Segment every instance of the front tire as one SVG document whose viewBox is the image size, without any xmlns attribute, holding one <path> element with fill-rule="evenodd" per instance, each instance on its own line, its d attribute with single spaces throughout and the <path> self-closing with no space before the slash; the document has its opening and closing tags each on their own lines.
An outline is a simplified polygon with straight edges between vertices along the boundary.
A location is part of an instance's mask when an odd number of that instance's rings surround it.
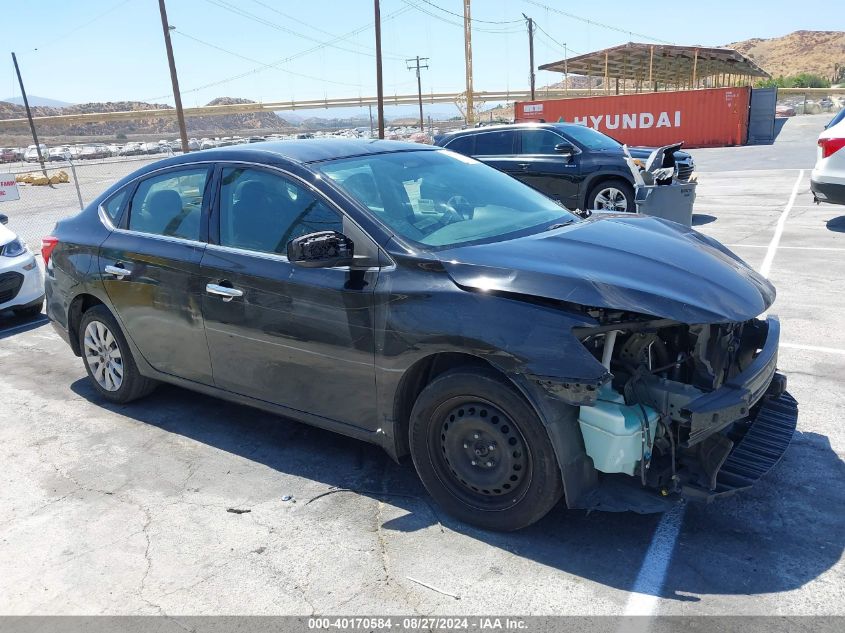
<svg viewBox="0 0 845 633">
<path fill-rule="evenodd" d="M 587 198 L 587 208 L 591 210 L 600 210 L 616 212 L 636 212 L 635 195 L 633 187 L 627 181 L 617 179 L 603 181 L 592 187 Z"/>
<path fill-rule="evenodd" d="M 546 430 L 535 412 L 512 386 L 492 371 L 472 368 L 459 368 L 444 373 L 425 387 L 413 407 L 410 423 L 410 445 L 413 461 L 424 486 L 441 507 L 460 520 L 485 529 L 511 531 L 531 525 L 548 513 L 561 497 L 563 492 L 558 464 Z"/>
<path fill-rule="evenodd" d="M 105 306 L 99 305 L 91 308 L 83 314 L 78 332 L 79 346 L 87 373 L 96 391 L 104 398 L 115 403 L 127 403 L 142 397 L 154 390 L 156 383 L 140 374 L 135 363 L 129 346 L 116 320 Z"/>
</svg>

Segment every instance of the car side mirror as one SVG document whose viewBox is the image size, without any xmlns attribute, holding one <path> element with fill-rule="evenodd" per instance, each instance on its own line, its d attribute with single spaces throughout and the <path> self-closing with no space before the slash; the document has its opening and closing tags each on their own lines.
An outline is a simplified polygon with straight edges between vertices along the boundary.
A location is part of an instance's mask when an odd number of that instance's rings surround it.
<svg viewBox="0 0 845 633">
<path fill-rule="evenodd" d="M 7 224 L 9 220 L 8 216 L 4 214 L 0 214 L 0 224 L 5 225 Z"/>
<path fill-rule="evenodd" d="M 287 244 L 287 255 L 290 262 L 299 266 L 310 268 L 327 268 L 352 265 L 354 255 L 354 246 L 352 241 L 344 235 L 335 231 L 320 231 L 295 238 Z"/>
<path fill-rule="evenodd" d="M 565 156 L 572 156 L 575 152 L 575 147 L 569 143 L 563 142 L 555 145 L 554 150 L 555 152 Z"/>
</svg>

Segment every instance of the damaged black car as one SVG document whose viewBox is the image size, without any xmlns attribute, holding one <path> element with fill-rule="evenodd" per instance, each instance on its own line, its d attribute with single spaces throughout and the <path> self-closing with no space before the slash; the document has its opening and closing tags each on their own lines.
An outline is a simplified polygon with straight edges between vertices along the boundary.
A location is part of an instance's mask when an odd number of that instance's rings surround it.
<svg viewBox="0 0 845 633">
<path fill-rule="evenodd" d="M 149 394 L 161 381 L 259 408 L 382 446 L 394 459 L 410 456 L 427 490 L 442 507 L 463 521 L 489 529 L 516 530 L 539 520 L 561 500 L 570 508 L 657 512 L 686 497 L 707 502 L 751 486 L 778 462 L 794 434 L 798 408 L 777 368 L 779 321 L 767 313 L 776 296 L 772 285 L 719 243 L 679 224 L 639 215 L 600 213 L 582 219 L 529 187 L 473 159 L 438 148 L 382 141 L 317 140 L 259 144 L 198 152 L 153 163 L 117 183 L 75 217 L 61 221 L 43 243 L 49 318 L 84 364 L 95 390 L 106 400 L 123 403 Z"/>
</svg>

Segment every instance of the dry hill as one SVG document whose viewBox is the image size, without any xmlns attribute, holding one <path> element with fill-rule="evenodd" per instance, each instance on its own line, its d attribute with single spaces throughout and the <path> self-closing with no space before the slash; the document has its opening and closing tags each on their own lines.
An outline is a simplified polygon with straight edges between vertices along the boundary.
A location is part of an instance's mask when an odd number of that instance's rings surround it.
<svg viewBox="0 0 845 633">
<path fill-rule="evenodd" d="M 813 31 L 799 30 L 784 36 L 770 39 L 755 38 L 725 45 L 739 51 L 753 59 L 757 64 L 775 77 L 794 75 L 804 72 L 816 74 L 829 79 L 834 79 L 834 65 L 845 66 L 845 31 Z"/>
</svg>

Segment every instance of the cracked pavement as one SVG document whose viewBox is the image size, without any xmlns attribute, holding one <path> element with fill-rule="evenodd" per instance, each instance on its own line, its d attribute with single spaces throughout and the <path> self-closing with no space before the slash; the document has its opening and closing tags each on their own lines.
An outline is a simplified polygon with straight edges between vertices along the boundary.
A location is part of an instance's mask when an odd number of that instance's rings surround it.
<svg viewBox="0 0 845 633">
<path fill-rule="evenodd" d="M 623 611 L 659 517 L 556 510 L 538 524 L 516 534 L 488 533 L 453 522 L 430 501 L 409 464 L 396 464 L 375 447 L 248 408 L 164 385 L 140 402 L 120 407 L 100 401 L 88 383 L 81 363 L 47 325 L 6 319 L 0 322 L 0 584 L 0 614 L 296 614 L 618 614 Z M 756 488 L 717 504 L 688 508 L 657 609 L 660 614 L 845 614 L 845 519 L 843 389 L 845 354 L 815 351 L 807 345 L 845 350 L 845 336 L 839 324 L 845 301 L 839 289 L 845 274 L 845 207 L 811 206 L 807 170 L 772 267 L 785 343 L 779 362 L 801 407 L 797 436 L 782 462 Z M 775 146 L 692 151 L 702 171 L 696 206 L 699 229 L 727 243 L 758 268 L 800 168 L 812 167 L 817 121 L 805 117 L 790 121 Z"/>
</svg>

